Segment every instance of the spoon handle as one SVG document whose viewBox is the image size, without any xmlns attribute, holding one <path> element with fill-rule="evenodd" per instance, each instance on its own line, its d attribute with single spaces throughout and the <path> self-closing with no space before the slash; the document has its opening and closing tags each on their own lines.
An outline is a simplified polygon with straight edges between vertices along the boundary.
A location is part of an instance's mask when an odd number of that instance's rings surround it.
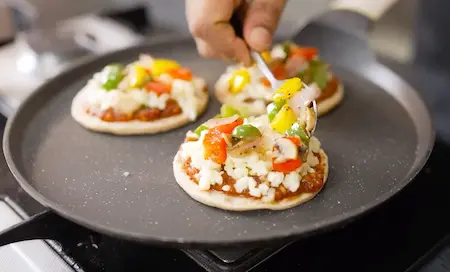
<svg viewBox="0 0 450 272">
<path fill-rule="evenodd" d="M 251 56 L 256 63 L 258 67 L 264 75 L 269 81 L 271 83 L 272 87 L 275 87 L 277 84 L 278 83 L 272 72 L 260 54 L 252 50 L 250 52 Z"/>
</svg>

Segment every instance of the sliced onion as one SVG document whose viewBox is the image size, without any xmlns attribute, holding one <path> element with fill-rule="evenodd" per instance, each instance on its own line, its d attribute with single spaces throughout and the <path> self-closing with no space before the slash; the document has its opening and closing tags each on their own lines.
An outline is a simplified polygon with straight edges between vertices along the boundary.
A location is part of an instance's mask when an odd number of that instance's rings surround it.
<svg viewBox="0 0 450 272">
<path fill-rule="evenodd" d="M 312 85 L 305 88 L 295 94 L 294 95 L 288 102 L 289 106 L 293 109 L 297 116 L 301 115 L 302 110 L 306 103 L 306 102 L 314 100 L 318 98 L 320 94 L 320 90 L 314 85 Z"/>
<path fill-rule="evenodd" d="M 238 115 L 232 115 L 234 116 L 223 118 L 217 118 L 208 120 L 204 125 L 209 128 L 213 128 L 219 126 L 232 123 L 232 122 L 236 121 L 239 117 Z"/>
<path fill-rule="evenodd" d="M 242 157 L 247 155 L 252 151 L 256 149 L 255 147 L 259 147 L 262 137 L 259 137 L 255 139 L 250 141 L 244 141 L 242 140 L 238 143 L 229 149 L 229 152 L 232 157 Z"/>
<path fill-rule="evenodd" d="M 289 78 L 295 76 L 301 69 L 307 65 L 307 63 L 303 57 L 299 55 L 295 55 L 287 59 L 285 66 L 286 71 L 288 79 Z"/>
</svg>

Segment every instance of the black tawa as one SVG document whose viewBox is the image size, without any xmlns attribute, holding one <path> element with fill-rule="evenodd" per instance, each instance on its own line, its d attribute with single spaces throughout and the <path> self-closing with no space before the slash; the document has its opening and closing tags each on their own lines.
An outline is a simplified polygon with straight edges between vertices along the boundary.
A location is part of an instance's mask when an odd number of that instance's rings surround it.
<svg viewBox="0 0 450 272">
<path fill-rule="evenodd" d="M 22 240 L 40 238 L 57 239 L 58 233 L 71 231 L 74 222 L 96 231 L 134 241 L 180 247 L 214 248 L 226 246 L 262 246 L 268 243 L 304 237 L 345 223 L 381 204 L 407 185 L 421 169 L 428 158 L 434 144 L 434 129 L 426 106 L 416 91 L 390 70 L 377 62 L 356 36 L 328 26 L 319 31 L 304 29 L 309 39 L 303 39 L 302 35 L 295 37 L 294 41 L 319 47 L 325 60 L 333 64 L 333 70 L 345 85 L 345 97 L 342 104 L 319 120 L 316 133 L 329 157 L 330 173 L 326 186 L 313 200 L 297 207 L 283 211 L 228 212 L 200 204 L 189 197 L 175 182 L 172 171 L 172 160 L 188 129 L 194 128 L 217 113 L 220 105 L 212 94 L 206 113 L 196 122 L 165 133 L 147 136 L 115 136 L 88 131 L 76 123 L 70 115 L 70 105 L 73 97 L 93 74 L 110 62 L 129 62 L 146 52 L 156 56 L 176 59 L 207 80 L 211 92 L 214 83 L 225 69 L 225 63 L 200 58 L 191 39 L 169 37 L 90 59 L 60 74 L 43 85 L 28 98 L 8 121 L 3 146 L 7 162 L 12 172 L 25 191 L 49 210 L 0 234 L 0 245 Z M 335 36 L 346 36 L 348 42 L 336 43 Z"/>
</svg>

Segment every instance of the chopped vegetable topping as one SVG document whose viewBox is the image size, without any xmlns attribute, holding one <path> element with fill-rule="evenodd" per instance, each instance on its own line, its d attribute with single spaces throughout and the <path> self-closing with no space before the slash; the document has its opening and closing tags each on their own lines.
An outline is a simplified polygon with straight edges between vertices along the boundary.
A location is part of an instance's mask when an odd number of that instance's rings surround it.
<svg viewBox="0 0 450 272">
<path fill-rule="evenodd" d="M 193 77 L 192 72 L 188 69 L 183 67 L 180 67 L 176 68 L 171 68 L 167 70 L 167 73 L 174 78 L 183 80 L 187 81 L 191 81 Z"/>
<path fill-rule="evenodd" d="M 287 100 L 290 98 L 301 89 L 303 85 L 302 81 L 299 78 L 295 77 L 293 78 L 287 79 L 281 86 L 279 89 L 274 92 L 273 97 L 274 101 Z"/>
<path fill-rule="evenodd" d="M 285 52 L 286 56 L 289 56 L 291 52 L 291 42 L 287 41 L 285 41 L 282 45 L 283 51 Z"/>
<path fill-rule="evenodd" d="M 242 118 L 237 118 L 236 120 L 230 123 L 221 125 L 216 127 L 216 129 L 223 133 L 229 134 L 232 133 L 233 129 L 238 126 L 244 123 Z"/>
<path fill-rule="evenodd" d="M 328 66 L 327 64 L 323 62 L 318 60 L 315 60 L 310 62 L 309 68 L 311 72 L 312 76 L 312 81 L 316 83 L 321 90 L 325 88 L 327 86 L 328 82 Z"/>
<path fill-rule="evenodd" d="M 205 159 L 209 159 L 216 163 L 220 164 L 224 164 L 226 160 L 227 156 L 227 150 L 226 152 L 227 144 L 222 136 L 222 132 L 218 128 L 214 128 L 207 131 L 203 141 L 204 151 L 205 149 L 204 156 Z"/>
<path fill-rule="evenodd" d="M 288 137 L 283 137 L 289 140 L 294 143 L 297 147 L 301 146 L 301 139 L 297 136 L 286 136 Z"/>
<path fill-rule="evenodd" d="M 295 159 L 289 160 L 288 161 L 281 163 L 277 163 L 273 162 L 272 167 L 273 167 L 273 171 L 287 173 L 292 172 L 299 168 L 302 164 L 302 160 L 299 158 Z"/>
<path fill-rule="evenodd" d="M 270 51 L 265 51 L 261 53 L 261 55 L 265 62 L 267 63 L 271 61 L 271 55 Z"/>
<path fill-rule="evenodd" d="M 273 129 L 279 133 L 283 134 L 284 133 L 297 121 L 297 117 L 292 109 L 286 104 L 285 104 L 275 116 L 273 119 L 270 124 Z"/>
<path fill-rule="evenodd" d="M 151 79 L 151 78 L 147 70 L 141 66 L 137 65 L 134 65 L 132 68 L 130 75 L 130 87 L 135 88 L 139 88 L 141 87 Z"/>
<path fill-rule="evenodd" d="M 275 140 L 273 148 L 273 159 L 274 157 L 273 163 L 279 164 L 287 161 L 297 159 L 299 154 L 298 155 L 299 151 L 295 142 L 287 138 L 280 138 Z"/>
<path fill-rule="evenodd" d="M 241 116 L 240 112 L 236 109 L 226 104 L 223 104 L 220 109 L 220 117 L 227 118 L 225 117 L 230 117 L 236 115 L 237 115 Z"/>
<path fill-rule="evenodd" d="M 116 89 L 118 85 L 123 78 L 124 77 L 122 73 L 124 68 L 123 64 L 117 63 L 113 64 L 109 64 L 104 68 L 105 76 L 103 80 L 102 85 L 103 89 L 107 90 L 107 91 L 111 90 Z"/>
<path fill-rule="evenodd" d="M 260 80 L 260 81 L 263 85 L 267 87 L 271 87 L 271 83 L 270 82 L 266 77 L 262 77 Z"/>
<path fill-rule="evenodd" d="M 277 101 L 270 103 L 267 107 L 267 112 L 269 121 L 271 122 L 280 110 L 285 103 L 284 99 L 279 101 Z"/>
<path fill-rule="evenodd" d="M 286 134 L 290 136 L 296 136 L 300 138 L 302 142 L 306 144 L 307 145 L 309 144 L 309 140 L 310 138 L 308 135 L 308 134 L 304 128 L 297 122 L 296 121 L 286 132 Z"/>
<path fill-rule="evenodd" d="M 285 67 L 282 63 L 279 63 L 272 68 L 272 72 L 275 78 L 279 80 L 283 80 L 286 79 L 287 75 Z"/>
<path fill-rule="evenodd" d="M 153 60 L 151 68 L 152 75 L 157 76 L 162 75 L 160 74 L 165 73 L 172 69 L 179 68 L 180 66 L 176 61 L 167 59 L 156 59 L 154 60 Z"/>
<path fill-rule="evenodd" d="M 208 129 L 208 127 L 204 125 L 200 125 L 199 127 L 195 129 L 194 133 L 198 135 L 199 137 L 201 133 L 201 132 Z"/>
<path fill-rule="evenodd" d="M 237 71 L 231 76 L 229 83 L 230 87 L 230 92 L 235 93 L 241 92 L 246 85 L 250 82 L 250 75 L 248 71 L 244 69 Z"/>
<path fill-rule="evenodd" d="M 171 86 L 160 82 L 150 81 L 145 85 L 145 89 L 149 92 L 153 92 L 157 94 L 158 96 L 165 93 L 169 94 L 171 90 Z"/>
<path fill-rule="evenodd" d="M 244 124 L 246 125 L 240 125 L 234 128 L 232 132 L 232 136 L 238 138 L 246 140 L 251 140 L 261 136 L 262 135 L 258 128 L 255 127 L 255 126 L 248 124 Z"/>
<path fill-rule="evenodd" d="M 318 49 L 311 47 L 299 47 L 295 46 L 290 48 L 290 55 L 292 56 L 297 55 L 301 56 L 307 60 L 307 61 L 311 61 L 314 57 L 318 55 Z"/>
</svg>

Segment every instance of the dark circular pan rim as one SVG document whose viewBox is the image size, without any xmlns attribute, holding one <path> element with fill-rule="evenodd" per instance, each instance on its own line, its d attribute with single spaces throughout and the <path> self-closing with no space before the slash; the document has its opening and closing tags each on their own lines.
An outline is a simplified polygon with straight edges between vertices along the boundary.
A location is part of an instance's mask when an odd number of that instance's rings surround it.
<svg viewBox="0 0 450 272">
<path fill-rule="evenodd" d="M 194 247 L 199 248 L 214 248 L 228 246 L 251 246 L 264 245 L 271 243 L 297 239 L 313 235 L 319 232 L 329 230 L 339 225 L 344 224 L 362 215 L 376 207 L 384 203 L 404 188 L 421 170 L 427 161 L 433 148 L 435 140 L 435 133 L 434 124 L 426 104 L 424 103 L 419 94 L 402 79 L 383 65 L 374 62 L 378 69 L 382 69 L 391 73 L 391 76 L 395 76 L 398 84 L 401 84 L 412 92 L 416 103 L 424 110 L 430 126 L 430 131 L 429 140 L 426 144 L 426 152 L 421 159 L 413 163 L 412 170 L 408 174 L 403 181 L 398 183 L 389 190 L 376 199 L 363 206 L 354 209 L 350 212 L 322 220 L 313 224 L 306 225 L 300 232 L 280 233 L 271 233 L 270 237 L 263 239 L 239 238 L 213 242 L 209 241 L 177 239 L 164 237 L 159 237 L 127 232 L 104 226 L 93 224 L 82 217 L 72 214 L 69 209 L 62 208 L 56 203 L 49 200 L 36 190 L 23 176 L 15 165 L 10 144 L 10 131 L 19 113 L 38 96 L 42 89 L 46 89 L 50 82 L 67 75 L 73 70 L 89 64 L 101 58 L 107 58 L 110 56 L 123 54 L 129 51 L 133 51 L 150 46 L 166 42 L 182 41 L 186 42 L 186 37 L 176 37 L 168 35 L 156 40 L 116 51 L 84 59 L 52 78 L 32 92 L 19 106 L 12 116 L 8 118 L 4 133 L 3 144 L 4 155 L 8 166 L 13 175 L 24 190 L 37 201 L 44 206 L 52 210 L 63 218 L 70 220 L 95 231 L 108 235 L 131 241 L 151 244 L 182 248 Z M 352 71 L 364 77 L 364 71 L 360 73 Z"/>
</svg>

